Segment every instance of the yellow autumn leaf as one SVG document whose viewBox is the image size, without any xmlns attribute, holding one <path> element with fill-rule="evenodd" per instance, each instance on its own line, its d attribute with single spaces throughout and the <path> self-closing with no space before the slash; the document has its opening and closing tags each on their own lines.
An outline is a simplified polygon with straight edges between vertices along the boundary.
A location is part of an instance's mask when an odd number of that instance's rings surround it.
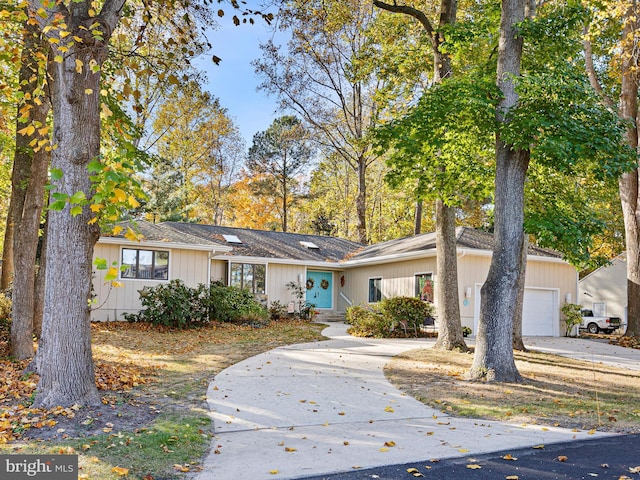
<svg viewBox="0 0 640 480">
<path fill-rule="evenodd" d="M 382 447 L 378 450 L 381 452 L 388 452 L 389 450 L 389 448 L 383 447 Z"/>
<path fill-rule="evenodd" d="M 129 470 L 130 469 L 121 467 L 115 466 L 117 467 L 113 467 L 111 471 L 121 476 L 129 475 L 128 474 Z"/>
<path fill-rule="evenodd" d="M 107 277 L 113 278 L 117 278 L 118 273 L 118 269 L 117 268 L 112 266 L 112 267 L 109 268 L 106 274 Z"/>
<path fill-rule="evenodd" d="M 519 476 L 515 475 L 512 475 L 505 477 L 505 480 L 519 480 Z"/>
<path fill-rule="evenodd" d="M 141 238 L 142 237 L 137 234 L 129 227 L 124 235 L 126 239 L 133 241 L 140 241 Z"/>
<path fill-rule="evenodd" d="M 384 410 L 386 412 L 394 413 L 394 409 L 390 406 L 386 406 Z"/>
<path fill-rule="evenodd" d="M 63 61 L 63 57 L 61 55 L 58 55 L 54 56 L 54 62 L 58 63 L 62 63 Z"/>
<path fill-rule="evenodd" d="M 184 466 L 179 464 L 174 464 L 173 466 L 174 470 L 181 472 L 189 472 L 190 470 L 188 466 Z"/>
<path fill-rule="evenodd" d="M 118 202 L 123 202 L 126 200 L 127 196 L 126 192 L 124 192 L 124 190 L 117 188 L 115 188 L 113 193 L 115 197 Z"/>
<path fill-rule="evenodd" d="M 409 473 L 415 473 L 420 472 L 415 468 L 408 468 L 406 471 Z"/>
<path fill-rule="evenodd" d="M 117 225 L 115 226 L 114 226 L 112 230 L 112 234 L 117 236 L 118 235 L 122 232 L 123 229 L 124 228 L 118 225 Z"/>
<path fill-rule="evenodd" d="M 83 66 L 84 64 L 81 60 L 77 59 L 75 61 L 75 68 L 77 73 L 82 73 Z"/>
<path fill-rule="evenodd" d="M 297 451 L 297 449 L 292 447 L 285 447 L 285 451 L 288 452 L 293 452 Z"/>
<path fill-rule="evenodd" d="M 277 470 L 273 469 L 275 470 L 270 470 L 269 474 L 270 473 L 272 475 L 277 475 L 279 472 L 279 470 Z"/>
<path fill-rule="evenodd" d="M 457 450 L 461 453 L 466 453 L 470 451 L 467 449 L 461 448 Z"/>
<path fill-rule="evenodd" d="M 85 89 L 85 94 L 87 95 L 91 95 L 93 92 L 93 90 L 89 88 Z"/>
<path fill-rule="evenodd" d="M 466 468 L 471 469 L 480 469 L 481 467 L 480 465 L 476 464 L 470 464 L 466 465 Z"/>
<path fill-rule="evenodd" d="M 136 198 L 131 195 L 128 198 L 128 203 L 132 208 L 136 208 L 140 206 L 140 204 L 137 200 Z"/>
<path fill-rule="evenodd" d="M 32 135 L 35 131 L 35 126 L 31 125 L 29 125 L 23 128 L 18 131 L 19 134 L 24 136 L 28 136 Z"/>
<path fill-rule="evenodd" d="M 560 462 L 565 462 L 569 459 L 567 458 L 569 457 L 562 455 L 559 456 L 555 459 Z"/>
<path fill-rule="evenodd" d="M 502 455 L 502 459 L 507 460 L 517 461 L 517 457 L 513 457 L 511 454 L 507 454 L 503 456 Z"/>
<path fill-rule="evenodd" d="M 388 447 L 392 447 L 396 446 L 396 443 L 393 441 L 388 441 L 384 443 L 384 446 Z"/>
</svg>

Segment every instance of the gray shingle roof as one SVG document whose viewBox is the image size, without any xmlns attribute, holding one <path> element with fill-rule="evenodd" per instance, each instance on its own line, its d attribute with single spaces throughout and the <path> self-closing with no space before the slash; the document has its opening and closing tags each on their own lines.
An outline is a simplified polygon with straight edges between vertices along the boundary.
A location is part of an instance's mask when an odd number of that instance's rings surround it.
<svg viewBox="0 0 640 480">
<path fill-rule="evenodd" d="M 399 255 L 407 255 L 434 252 L 436 247 L 435 233 L 430 233 L 406 237 L 368 246 L 336 237 L 280 232 L 176 222 L 164 222 L 156 225 L 145 221 L 138 221 L 134 229 L 142 234 L 145 240 L 149 241 L 196 245 L 205 245 L 213 247 L 223 245 L 234 249 L 226 255 L 305 261 L 331 262 L 356 261 Z M 468 227 L 458 227 L 456 231 L 457 247 L 470 249 L 491 251 L 494 245 L 493 234 L 476 230 Z M 561 254 L 552 250 L 529 246 L 529 255 L 562 258 Z M 223 235 L 236 236 L 243 243 L 229 243 Z M 309 248 L 299 242 L 310 242 L 319 248 Z M 129 223 L 123 223 L 125 230 L 116 237 L 123 237 Z"/>
<path fill-rule="evenodd" d="M 107 237 L 124 238 L 128 227 L 131 227 L 133 231 L 142 235 L 144 241 L 171 243 L 193 245 L 205 245 L 214 247 L 227 244 L 224 242 L 218 242 L 194 236 L 184 232 L 171 228 L 165 224 L 155 224 L 142 220 L 134 222 L 125 222 L 118 224 L 124 229 L 117 235 L 102 235 Z"/>
<path fill-rule="evenodd" d="M 407 254 L 418 254 L 422 252 L 434 251 L 436 247 L 436 237 L 434 232 L 391 240 L 369 246 L 352 256 L 349 260 L 357 260 L 372 259 L 378 257 Z M 477 230 L 467 227 L 458 227 L 456 230 L 456 243 L 458 248 L 463 248 L 492 251 L 494 247 L 494 239 L 493 234 Z M 561 254 L 555 251 L 532 246 L 529 246 L 529 255 L 552 257 L 557 258 L 561 258 Z"/>
<path fill-rule="evenodd" d="M 338 262 L 363 246 L 351 241 L 334 237 L 238 228 L 175 222 L 165 222 L 161 224 L 178 232 L 213 242 L 221 243 L 233 247 L 233 251 L 227 255 L 298 260 L 305 261 Z M 242 243 L 228 243 L 222 235 L 236 235 Z M 320 248 L 314 249 L 308 248 L 302 245 L 301 241 L 313 243 Z"/>
</svg>

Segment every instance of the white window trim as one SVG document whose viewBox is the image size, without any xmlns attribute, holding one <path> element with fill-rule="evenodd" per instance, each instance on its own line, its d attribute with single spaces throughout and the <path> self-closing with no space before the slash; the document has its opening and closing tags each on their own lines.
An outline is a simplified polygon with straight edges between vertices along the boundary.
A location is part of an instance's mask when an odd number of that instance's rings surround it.
<svg viewBox="0 0 640 480">
<path fill-rule="evenodd" d="M 226 285 L 231 285 L 231 264 L 238 264 L 265 265 L 265 290 L 264 294 L 258 294 L 260 295 L 264 295 L 268 297 L 269 293 L 269 263 L 260 261 L 248 261 L 245 259 L 239 261 L 236 259 L 231 259 L 227 260 Z"/>
</svg>

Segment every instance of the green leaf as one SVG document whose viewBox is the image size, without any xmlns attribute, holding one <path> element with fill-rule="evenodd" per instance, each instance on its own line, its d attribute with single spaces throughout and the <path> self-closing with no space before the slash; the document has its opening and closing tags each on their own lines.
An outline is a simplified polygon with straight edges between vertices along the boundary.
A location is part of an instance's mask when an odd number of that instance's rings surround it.
<svg viewBox="0 0 640 480">
<path fill-rule="evenodd" d="M 76 216 L 81 214 L 82 212 L 82 206 L 77 205 L 73 207 L 72 207 L 70 211 L 71 215 L 75 217 Z"/>
<path fill-rule="evenodd" d="M 69 199 L 70 203 L 75 204 L 84 203 L 82 202 L 86 201 L 86 196 L 84 192 L 83 191 L 79 191 L 75 193 Z"/>
<path fill-rule="evenodd" d="M 61 169 L 56 168 L 52 168 L 50 171 L 50 176 L 52 180 L 59 180 L 63 177 L 63 173 Z"/>
<path fill-rule="evenodd" d="M 108 268 L 107 264 L 107 260 L 103 258 L 96 258 L 93 262 L 97 270 L 105 270 Z"/>
<path fill-rule="evenodd" d="M 90 173 L 98 173 L 102 171 L 104 167 L 102 163 L 98 160 L 94 160 L 89 163 L 87 168 Z"/>
<path fill-rule="evenodd" d="M 66 205 L 66 201 L 59 200 L 54 202 L 49 205 L 49 209 L 55 211 L 60 211 L 64 209 Z"/>
</svg>

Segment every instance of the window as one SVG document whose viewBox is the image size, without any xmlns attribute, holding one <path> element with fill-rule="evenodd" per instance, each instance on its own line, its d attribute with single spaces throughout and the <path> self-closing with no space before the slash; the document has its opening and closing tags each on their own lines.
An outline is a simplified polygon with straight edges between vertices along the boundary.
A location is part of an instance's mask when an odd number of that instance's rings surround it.
<svg viewBox="0 0 640 480">
<path fill-rule="evenodd" d="M 382 301 L 382 293 L 381 288 L 382 280 L 381 276 L 376 278 L 369 278 L 369 288 L 368 303 L 374 303 Z"/>
<path fill-rule="evenodd" d="M 262 264 L 249 264 L 231 263 L 230 268 L 230 285 L 236 287 L 247 290 L 254 294 L 265 294 L 266 276 L 266 266 Z"/>
<path fill-rule="evenodd" d="M 122 248 L 122 259 L 121 264 L 123 268 L 120 278 L 137 279 L 168 280 L 168 275 L 169 251 L 162 251 Z"/>
<path fill-rule="evenodd" d="M 415 275 L 415 296 L 419 298 L 423 301 L 434 303 L 434 285 L 432 275 L 431 273 L 421 273 Z"/>
</svg>

